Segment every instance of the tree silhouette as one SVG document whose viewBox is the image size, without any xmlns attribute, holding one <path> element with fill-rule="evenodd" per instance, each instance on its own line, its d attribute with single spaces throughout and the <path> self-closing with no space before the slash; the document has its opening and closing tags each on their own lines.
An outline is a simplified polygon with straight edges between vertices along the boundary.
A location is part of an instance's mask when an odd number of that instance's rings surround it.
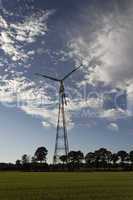
<svg viewBox="0 0 133 200">
<path fill-rule="evenodd" d="M 108 150 L 106 150 L 106 155 L 105 153 L 106 157 L 106 159 L 108 166 L 111 162 L 112 156 L 112 152 Z"/>
<path fill-rule="evenodd" d="M 111 157 L 111 161 L 112 161 L 114 166 L 116 166 L 116 164 L 119 159 L 119 158 L 117 153 L 113 153 Z"/>
<path fill-rule="evenodd" d="M 40 163 L 44 161 L 46 162 L 46 157 L 48 153 L 48 150 L 44 147 L 40 147 L 36 150 L 35 155 L 36 156 L 34 156 L 36 160 L 40 162 Z"/>
<path fill-rule="evenodd" d="M 86 164 L 90 167 L 94 164 L 95 160 L 95 153 L 90 152 L 86 154 L 85 158 Z"/>
<path fill-rule="evenodd" d="M 84 158 L 84 154 L 80 151 L 70 151 L 68 154 L 68 158 L 69 162 L 74 166 L 72 167 L 77 166 L 79 167 L 82 162 Z"/>
<path fill-rule="evenodd" d="M 95 152 L 95 159 L 96 157 L 95 163 L 96 161 L 96 167 L 99 167 L 99 165 L 103 167 L 104 167 L 110 163 L 111 161 L 111 159 L 112 153 L 105 148 L 100 148 L 100 149 L 95 151 L 94 154 Z"/>
<path fill-rule="evenodd" d="M 21 161 L 23 165 L 30 163 L 29 162 L 29 156 L 26 154 L 25 153 L 22 157 L 22 160 Z"/>
<path fill-rule="evenodd" d="M 117 154 L 119 158 L 122 165 L 123 166 L 125 161 L 127 161 L 128 155 L 129 154 L 125 151 L 121 150 L 120 152 L 119 150 Z"/>
<path fill-rule="evenodd" d="M 31 159 L 31 163 L 33 163 L 33 164 L 37 162 L 37 159 L 33 156 Z"/>
<path fill-rule="evenodd" d="M 61 157 L 60 155 L 60 159 L 63 164 L 67 162 L 67 156 L 66 155 L 62 155 Z"/>
<path fill-rule="evenodd" d="M 95 168 L 100 168 L 103 170 L 109 170 L 107 169 L 113 170 L 117 170 L 115 169 L 122 170 L 133 170 L 133 150 L 128 153 L 126 151 L 122 150 L 117 152 L 118 153 L 113 153 L 107 149 L 105 148 L 101 148 L 97 150 L 96 151 L 87 153 L 85 157 L 82 151 L 69 151 L 68 156 L 64 155 L 60 156 L 60 159 L 61 163 L 55 167 L 62 170 L 67 169 L 73 170 L 74 169 L 78 169 L 78 170 L 82 169 L 81 167 L 88 169 L 91 168 L 95 170 Z M 29 160 L 29 156 L 26 154 L 23 155 L 21 159 L 16 161 L 16 165 L 2 164 L 1 163 L 0 169 L 3 169 L 3 165 L 12 170 L 13 168 L 18 170 L 43 171 L 48 171 L 53 169 L 57 169 L 51 164 L 41 164 L 44 160 L 46 163 L 46 158 L 48 151 L 45 147 L 39 147 L 36 151 L 33 157 Z M 64 165 L 66 163 L 69 165 Z M 84 164 L 83 160 L 84 161 L 86 162 Z"/>
<path fill-rule="evenodd" d="M 16 160 L 16 165 L 19 169 L 21 166 L 21 160 Z"/>
<path fill-rule="evenodd" d="M 129 155 L 129 159 L 131 162 L 133 166 L 133 151 L 130 151 Z"/>
</svg>

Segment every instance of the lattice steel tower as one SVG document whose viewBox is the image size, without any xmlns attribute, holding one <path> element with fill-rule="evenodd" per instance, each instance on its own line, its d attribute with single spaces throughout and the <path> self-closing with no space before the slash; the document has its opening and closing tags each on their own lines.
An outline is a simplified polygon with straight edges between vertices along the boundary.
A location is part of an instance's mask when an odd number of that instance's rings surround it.
<svg viewBox="0 0 133 200">
<path fill-rule="evenodd" d="M 63 81 L 60 82 L 59 99 L 59 108 L 58 115 L 57 130 L 56 137 L 55 150 L 53 159 L 53 163 L 56 164 L 58 163 L 61 155 L 63 155 L 67 156 L 69 151 L 68 139 L 67 132 L 66 124 L 65 113 L 65 105 L 67 105 L 66 99 L 65 96 L 64 85 Z"/>
<path fill-rule="evenodd" d="M 51 80 L 56 81 L 60 83 L 59 96 L 59 105 L 58 116 L 57 129 L 56 136 L 55 149 L 53 158 L 53 162 L 54 164 L 58 164 L 60 161 L 60 156 L 65 155 L 66 157 L 67 158 L 69 150 L 68 138 L 67 133 L 66 121 L 65 114 L 65 105 L 67 105 L 66 97 L 65 92 L 64 86 L 64 82 L 70 75 L 81 67 L 80 65 L 79 67 L 75 69 L 66 75 L 63 79 L 59 79 L 45 75 L 37 73 L 35 74 L 41 76 L 45 78 L 47 78 Z M 67 164 L 67 160 L 66 158 L 66 162 Z"/>
</svg>

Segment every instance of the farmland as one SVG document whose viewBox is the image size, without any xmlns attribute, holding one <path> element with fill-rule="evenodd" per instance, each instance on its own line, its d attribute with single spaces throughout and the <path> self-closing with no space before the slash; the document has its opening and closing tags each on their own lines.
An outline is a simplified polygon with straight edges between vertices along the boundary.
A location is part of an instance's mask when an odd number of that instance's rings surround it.
<svg viewBox="0 0 133 200">
<path fill-rule="evenodd" d="M 36 173 L 30 172 L 32 173 L 24 172 L 26 173 L 20 172 L 0 172 L 0 199 L 5 200 L 47 200 L 124 200 L 133 200 L 133 172 L 105 172 L 79 173 L 73 172 L 75 173 Z"/>
</svg>

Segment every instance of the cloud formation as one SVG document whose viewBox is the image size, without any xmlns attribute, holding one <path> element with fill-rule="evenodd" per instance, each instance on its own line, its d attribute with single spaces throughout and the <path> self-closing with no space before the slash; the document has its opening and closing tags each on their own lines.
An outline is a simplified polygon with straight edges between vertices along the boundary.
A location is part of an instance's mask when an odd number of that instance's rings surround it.
<svg viewBox="0 0 133 200">
<path fill-rule="evenodd" d="M 88 15 L 83 12 L 83 15 L 86 21 L 85 25 L 82 29 L 80 33 L 72 38 L 68 44 L 68 46 L 70 49 L 69 56 L 74 58 L 76 62 L 80 62 L 84 64 L 84 73 L 85 81 L 82 81 L 88 83 L 95 85 L 102 81 L 105 84 L 110 84 L 114 87 L 125 87 L 126 89 L 126 84 L 132 82 L 133 72 L 132 62 L 133 62 L 132 54 L 133 46 L 133 41 L 132 37 L 133 31 L 133 16 L 132 12 L 133 8 L 133 4 L 132 6 L 122 13 L 117 9 L 112 12 L 108 12 L 104 14 L 99 11 L 96 16 L 94 13 L 95 9 L 89 13 L 88 11 Z M 92 15 L 91 18 L 92 21 L 90 25 L 90 15 Z M 88 29 L 88 34 L 86 33 Z"/>
<path fill-rule="evenodd" d="M 30 45 L 33 45 L 41 36 L 45 36 L 48 30 L 47 24 L 49 17 L 55 12 L 52 10 L 47 10 L 45 11 L 41 10 L 36 13 L 34 13 L 30 16 L 24 17 L 23 21 L 19 22 L 10 22 L 0 14 L 0 44 L 4 59 L 0 59 L 1 72 L 0 81 L 0 101 L 3 106 L 10 107 L 17 107 L 27 113 L 32 115 L 39 116 L 41 120 L 45 120 L 45 122 L 41 123 L 47 127 L 50 121 L 52 126 L 55 126 L 56 122 L 55 116 L 56 114 L 56 109 L 51 112 L 50 113 L 49 108 L 43 109 L 42 107 L 45 105 L 51 105 L 53 102 L 51 98 L 47 92 L 48 88 L 52 86 L 47 83 L 43 86 L 39 85 L 38 87 L 35 82 L 28 79 L 24 73 L 24 68 L 23 64 L 28 62 L 35 53 L 35 49 L 29 50 Z M 17 70 L 19 64 L 22 66 L 22 69 Z"/>
<path fill-rule="evenodd" d="M 33 51 L 29 51 L 26 49 L 29 44 L 33 44 L 38 38 L 39 37 L 45 35 L 48 30 L 47 26 L 47 22 L 50 15 L 52 15 L 54 11 L 49 11 L 45 10 L 47 11 L 40 11 L 40 12 L 36 14 L 36 13 L 29 17 L 30 16 L 25 17 L 23 21 L 21 22 L 7 22 L 5 18 L 4 20 L 4 17 L 0 16 L 0 31 L 1 29 L 0 38 L 0 44 L 1 48 L 5 54 L 6 55 L 10 57 L 12 61 L 16 61 L 25 62 L 30 56 L 32 52 L 33 55 Z"/>
<path fill-rule="evenodd" d="M 113 11 L 101 12 L 100 7 L 95 13 L 95 7 L 81 10 L 81 17 L 84 23 L 81 27 L 80 31 L 76 32 L 77 28 L 75 24 L 73 24 L 73 29 L 75 29 L 72 34 L 70 34 L 68 45 L 69 51 L 64 53 L 64 56 L 75 60 L 76 63 L 82 63 L 84 67 L 82 68 L 82 72 L 84 76 L 83 80 L 78 82 L 78 86 L 89 84 L 95 88 L 98 88 L 101 84 L 103 87 L 103 94 L 108 86 L 110 91 L 117 88 L 127 92 L 127 102 L 128 112 L 121 109 L 113 109 L 103 110 L 99 112 L 99 117 L 106 118 L 112 118 L 112 117 L 116 119 L 131 116 L 131 112 L 133 111 L 133 105 L 132 101 L 133 95 L 133 65 L 132 67 L 133 59 L 132 55 L 133 47 L 133 41 L 132 37 L 133 33 L 133 6 L 132 2 L 123 12 L 121 11 L 119 5 L 115 2 Z"/>
<path fill-rule="evenodd" d="M 115 123 L 111 123 L 108 125 L 108 129 L 112 131 L 118 132 L 119 130 L 119 126 Z"/>
<path fill-rule="evenodd" d="M 97 15 L 94 8 L 90 12 L 82 10 L 81 13 L 81 17 L 84 22 L 78 34 L 73 30 L 76 26 L 74 22 L 72 31 L 69 35 L 66 51 L 55 52 L 60 56 L 60 62 L 64 63 L 67 59 L 71 59 L 75 61 L 76 65 L 83 64 L 83 66 L 80 72 L 83 78 L 76 83 L 77 88 L 73 89 L 75 93 L 78 93 L 78 89 L 83 85 L 88 84 L 97 89 L 101 82 L 103 85 L 103 93 L 105 86 L 110 86 L 111 89 L 119 88 L 123 89 L 127 89 L 128 96 L 130 100 L 130 109 L 132 105 L 131 100 L 133 96 L 133 80 L 132 53 L 133 41 L 132 37 L 133 29 L 133 20 L 132 7 L 124 13 L 119 12 L 119 8 L 112 12 L 103 13 L 98 10 Z M 51 94 L 48 92 L 48 88 L 52 87 L 51 83 L 45 81 L 45 87 L 37 87 L 35 81 L 29 81 L 27 77 L 24 74 L 24 69 L 20 72 L 13 68 L 27 64 L 28 68 L 31 64 L 31 60 L 39 49 L 32 45 L 36 43 L 43 36 L 43 45 L 45 43 L 44 37 L 49 30 L 48 25 L 48 18 L 55 12 L 52 10 L 48 10 L 44 11 L 40 10 L 40 11 L 24 18 L 23 20 L 15 22 L 9 22 L 2 16 L 0 16 L 0 28 L 1 32 L 0 43 L 2 52 L 4 56 L 4 59 L 0 59 L 0 66 L 10 65 L 1 72 L 3 74 L 0 80 L 0 90 L 2 91 L 0 97 L 1 102 L 10 103 L 19 101 L 19 107 L 28 114 L 38 116 L 43 120 L 42 124 L 47 127 L 52 126 L 56 126 L 58 110 L 57 107 L 57 100 L 53 99 Z M 67 108 L 68 113 L 67 114 L 68 121 L 71 127 L 73 126 L 74 117 L 72 111 L 74 111 L 77 115 L 80 110 L 89 110 L 95 112 L 95 117 L 97 117 L 108 120 L 116 120 L 122 117 L 126 117 L 131 114 L 121 109 L 112 109 L 104 110 L 102 106 L 103 104 L 103 100 L 99 95 L 99 98 L 88 98 L 87 100 L 79 97 L 76 102 L 73 99 L 73 95 L 67 98 L 70 103 Z M 49 54 L 52 52 L 52 48 L 46 50 Z M 44 49 L 40 49 L 41 53 Z M 56 91 L 56 98 L 57 96 L 57 89 Z M 45 102 L 41 103 L 43 99 Z M 47 103 L 50 107 L 46 106 Z M 30 106 L 32 103 L 33 107 Z"/>
</svg>

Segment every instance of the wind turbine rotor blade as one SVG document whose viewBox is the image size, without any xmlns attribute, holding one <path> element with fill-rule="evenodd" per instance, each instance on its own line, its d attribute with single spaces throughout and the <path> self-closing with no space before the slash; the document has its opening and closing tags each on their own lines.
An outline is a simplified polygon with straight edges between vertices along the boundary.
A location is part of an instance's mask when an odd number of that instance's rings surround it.
<svg viewBox="0 0 133 200">
<path fill-rule="evenodd" d="M 63 81 L 68 78 L 71 74 L 78 70 L 81 66 L 80 64 L 80 66 L 76 68 L 66 75 L 63 79 Z"/>
<path fill-rule="evenodd" d="M 59 83 L 60 80 L 53 77 L 52 77 L 45 75 L 37 73 L 34 75 L 40 76 L 44 78 L 46 78 L 54 81 L 58 81 Z"/>
</svg>

